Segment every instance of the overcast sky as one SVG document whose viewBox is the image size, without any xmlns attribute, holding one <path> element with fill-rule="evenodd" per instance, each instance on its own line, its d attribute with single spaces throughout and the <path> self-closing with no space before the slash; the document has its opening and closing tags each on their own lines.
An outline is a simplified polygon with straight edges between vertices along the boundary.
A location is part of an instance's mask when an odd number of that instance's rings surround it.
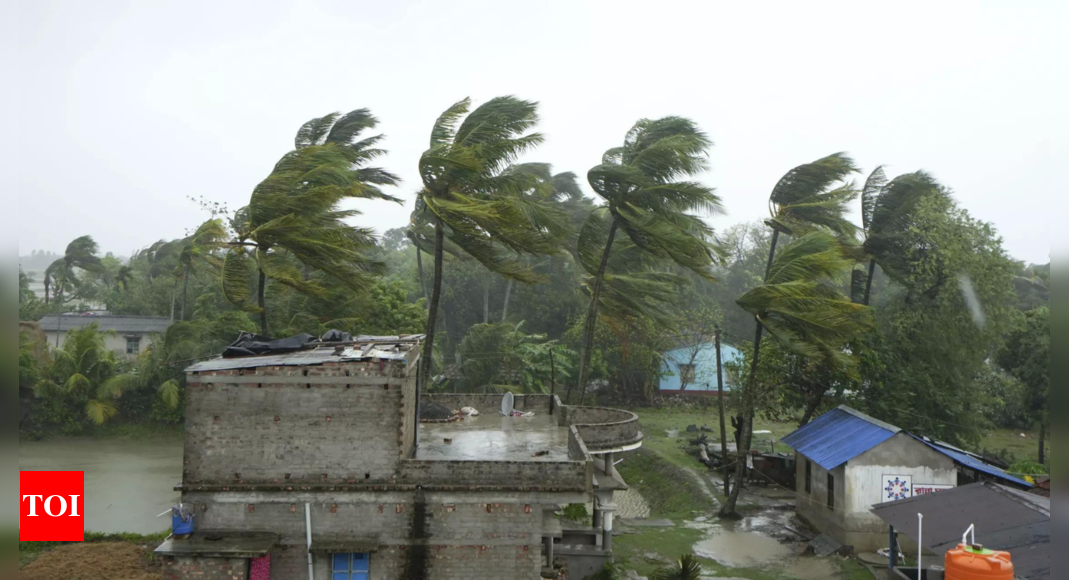
<svg viewBox="0 0 1069 580">
<path fill-rule="evenodd" d="M 887 163 L 891 175 L 924 168 L 937 176 L 975 217 L 994 222 L 1015 258 L 1046 263 L 1051 249 L 1048 224 L 1056 188 L 1065 195 L 1064 181 L 1055 177 L 1054 159 L 1069 159 L 1066 142 L 1069 45 L 1061 29 L 1069 19 L 1065 0 L 876 2 L 602 1 L 230 1 L 16 0 L 17 82 L 3 90 L 17 97 L 18 133 L 6 145 L 16 159 L 20 255 L 37 248 L 60 252 L 73 237 L 92 234 L 104 250 L 125 255 L 158 239 L 179 237 L 208 217 L 186 196 L 201 196 L 239 208 L 291 143 L 302 122 L 332 111 L 369 107 L 380 118 L 390 155 L 381 163 L 405 178 L 398 192 L 408 205 L 363 202 L 361 223 L 382 231 L 406 224 L 418 178 L 415 167 L 437 113 L 466 95 L 480 102 L 505 93 L 539 101 L 546 143 L 528 158 L 584 175 L 638 118 L 681 114 L 695 119 L 715 142 L 706 181 L 718 188 L 730 215 L 713 220 L 718 227 L 767 216 L 767 193 L 789 168 L 841 150 L 850 152 L 865 170 Z"/>
</svg>

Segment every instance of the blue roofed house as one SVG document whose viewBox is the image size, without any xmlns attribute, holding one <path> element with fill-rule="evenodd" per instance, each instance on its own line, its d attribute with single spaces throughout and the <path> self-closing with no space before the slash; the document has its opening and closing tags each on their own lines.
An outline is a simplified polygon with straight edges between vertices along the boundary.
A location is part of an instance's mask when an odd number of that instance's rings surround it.
<svg viewBox="0 0 1069 580">
<path fill-rule="evenodd" d="M 677 348 L 664 353 L 659 388 L 661 395 L 687 393 L 718 394 L 718 386 L 715 346 L 712 342 Z M 726 367 L 729 362 L 742 360 L 743 356 L 739 350 L 726 344 L 722 344 L 722 361 Z M 724 391 L 730 393 L 732 380 L 730 373 L 724 372 Z"/>
<path fill-rule="evenodd" d="M 842 406 L 819 417 L 781 440 L 797 452 L 797 510 L 799 515 L 819 530 L 844 545 L 851 546 L 857 551 L 873 551 L 889 546 L 886 524 L 871 511 L 874 505 L 926 495 L 978 480 L 992 480 L 1026 489 L 1030 484 L 1002 471 L 961 450 L 923 439 L 846 406 Z"/>
</svg>

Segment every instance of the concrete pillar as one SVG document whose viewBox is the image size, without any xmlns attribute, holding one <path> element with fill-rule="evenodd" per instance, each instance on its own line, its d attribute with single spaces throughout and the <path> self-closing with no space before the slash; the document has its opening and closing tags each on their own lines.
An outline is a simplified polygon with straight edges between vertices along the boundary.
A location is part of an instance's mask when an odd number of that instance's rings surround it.
<svg viewBox="0 0 1069 580">
<path fill-rule="evenodd" d="M 603 540 L 602 549 L 607 552 L 612 550 L 612 541 L 613 519 L 615 510 L 615 506 L 611 505 L 605 505 L 603 508 L 603 520 Z"/>
<path fill-rule="evenodd" d="M 554 561 L 555 557 L 554 552 L 554 539 L 551 535 L 544 538 L 545 542 L 545 549 L 547 560 L 547 567 L 552 568 L 554 565 Z"/>
<path fill-rule="evenodd" d="M 595 499 L 593 510 L 593 528 L 596 530 L 601 529 L 603 524 L 603 513 L 600 507 L 599 502 Z"/>
<path fill-rule="evenodd" d="M 605 474 L 612 478 L 615 474 L 614 459 L 614 453 L 608 453 L 604 455 L 605 467 Z"/>
</svg>

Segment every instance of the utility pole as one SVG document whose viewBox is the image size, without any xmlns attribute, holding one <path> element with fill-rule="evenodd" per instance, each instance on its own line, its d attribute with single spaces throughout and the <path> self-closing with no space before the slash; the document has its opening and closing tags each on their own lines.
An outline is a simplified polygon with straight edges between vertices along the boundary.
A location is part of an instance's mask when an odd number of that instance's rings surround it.
<svg viewBox="0 0 1069 580">
<path fill-rule="evenodd" d="M 722 335 L 720 327 L 717 325 L 715 329 L 715 342 L 718 386 L 719 414 L 722 464 L 724 483 L 725 495 L 730 495 L 730 471 L 726 460 L 727 456 L 727 431 L 725 421 L 724 384 L 723 380 L 722 359 L 721 345 Z"/>
<path fill-rule="evenodd" d="M 551 367 L 551 398 L 550 402 L 551 408 L 551 414 L 553 410 L 554 401 L 555 397 L 555 368 L 554 351 L 554 347 L 551 346 L 549 351 Z"/>
</svg>

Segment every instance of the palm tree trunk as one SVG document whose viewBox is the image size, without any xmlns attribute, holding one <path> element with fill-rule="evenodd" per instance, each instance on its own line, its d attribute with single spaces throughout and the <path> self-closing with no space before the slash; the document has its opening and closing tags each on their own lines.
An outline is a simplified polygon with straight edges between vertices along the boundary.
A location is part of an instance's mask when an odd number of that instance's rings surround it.
<svg viewBox="0 0 1069 580">
<path fill-rule="evenodd" d="M 870 304 L 871 291 L 874 279 L 874 275 L 876 267 L 876 260 L 871 260 L 869 265 L 868 274 L 864 295 L 863 304 L 868 307 Z"/>
<path fill-rule="evenodd" d="M 1046 465 L 1046 452 L 1045 448 L 1046 444 L 1047 423 L 1045 420 L 1040 422 L 1039 451 L 1038 457 L 1040 465 Z"/>
<path fill-rule="evenodd" d="M 823 391 L 816 393 L 810 393 L 806 395 L 806 406 L 804 414 L 800 422 L 799 427 L 804 427 L 810 422 L 824 400 Z"/>
<path fill-rule="evenodd" d="M 422 251 L 417 245 L 417 266 L 418 274 L 425 302 L 425 308 L 428 308 L 430 303 L 424 272 L 422 258 Z"/>
<path fill-rule="evenodd" d="M 176 307 L 177 303 L 178 286 L 179 280 L 176 278 L 173 290 L 172 291 L 172 299 L 170 313 L 170 323 L 173 324 L 175 320 Z"/>
<path fill-rule="evenodd" d="M 754 411 L 748 403 L 752 402 L 752 396 L 757 384 L 757 374 L 763 334 L 763 326 L 759 318 L 755 317 L 755 331 L 754 348 L 749 381 L 749 393 L 742 393 L 742 413 L 738 418 L 742 430 L 737 450 L 737 457 L 735 473 L 735 485 L 720 513 L 721 517 L 730 516 L 737 516 L 736 509 L 746 469 L 746 459 L 752 440 L 752 424 Z M 770 247 L 770 252 L 764 282 L 767 283 L 770 277 L 780 234 L 779 229 L 774 229 Z"/>
<path fill-rule="evenodd" d="M 721 449 L 721 457 L 723 464 L 723 474 L 725 490 L 725 495 L 730 496 L 731 492 L 730 476 L 726 460 L 727 454 L 727 437 L 724 392 L 723 372 L 722 363 L 722 334 L 721 330 L 718 326 L 715 331 L 715 341 L 717 372 L 719 414 Z"/>
<path fill-rule="evenodd" d="M 268 320 L 267 319 L 265 293 L 266 281 L 266 274 L 261 268 L 259 271 L 257 295 L 258 304 L 260 311 L 259 315 L 260 319 L 261 335 L 266 337 L 269 336 Z"/>
<path fill-rule="evenodd" d="M 439 217 L 435 223 L 434 275 L 431 300 L 429 305 L 428 320 L 425 341 L 423 347 L 422 362 L 420 366 L 419 389 L 427 389 L 432 369 L 435 334 L 441 293 L 444 256 L 444 227 Z"/>
<path fill-rule="evenodd" d="M 507 319 L 508 311 L 510 299 L 513 287 L 515 281 L 513 279 L 509 279 L 507 283 L 505 295 L 504 300 L 503 311 L 501 321 L 503 324 Z"/>
<path fill-rule="evenodd" d="M 610 229 L 606 246 L 597 272 L 595 277 L 591 295 L 591 300 L 585 324 L 583 337 L 582 350 L 578 375 L 578 384 L 580 392 L 580 405 L 582 405 L 585 398 L 591 358 L 599 306 L 600 295 L 602 288 L 604 275 L 606 271 L 612 248 L 619 225 L 615 217 Z"/>
<path fill-rule="evenodd" d="M 490 289 L 493 279 L 493 273 L 488 270 L 486 282 L 484 289 L 484 299 L 483 303 L 484 311 L 484 324 L 489 324 L 489 307 Z"/>
<path fill-rule="evenodd" d="M 185 269 L 183 287 L 181 313 L 180 320 L 185 321 L 186 319 L 186 307 L 188 296 L 188 291 L 190 271 L 191 267 L 187 264 Z"/>
</svg>

